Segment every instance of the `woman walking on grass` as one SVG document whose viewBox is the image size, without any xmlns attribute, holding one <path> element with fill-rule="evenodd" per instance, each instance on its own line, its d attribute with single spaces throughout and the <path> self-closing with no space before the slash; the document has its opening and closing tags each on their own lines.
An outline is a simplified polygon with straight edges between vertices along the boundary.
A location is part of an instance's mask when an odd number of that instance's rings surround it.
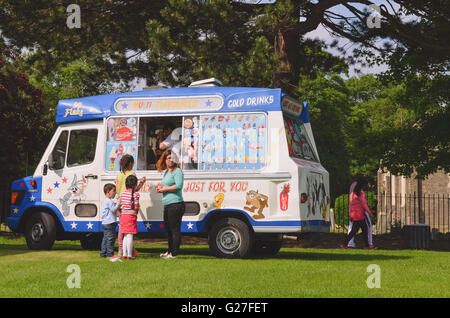
<svg viewBox="0 0 450 318">
<path fill-rule="evenodd" d="M 183 200 L 182 193 L 184 178 L 183 173 L 177 160 L 177 157 L 173 155 L 172 150 L 166 150 L 157 163 L 157 170 L 160 172 L 164 172 L 162 183 L 157 186 L 156 192 L 163 194 L 162 202 L 164 206 L 164 226 L 168 235 L 168 251 L 160 255 L 161 258 L 167 259 L 176 258 L 179 252 L 179 248 L 181 243 L 181 222 L 185 209 L 185 205 Z"/>
<path fill-rule="evenodd" d="M 351 231 L 347 235 L 345 239 L 343 244 L 339 244 L 341 248 L 347 249 L 349 241 L 356 235 L 361 227 L 362 231 L 366 249 L 375 249 L 373 245 L 369 245 L 368 232 L 368 226 L 365 215 L 366 210 L 371 217 L 374 217 L 370 209 L 367 204 L 367 199 L 365 194 L 364 189 L 367 185 L 367 180 L 364 178 L 359 178 L 357 182 L 353 191 L 350 195 L 350 201 L 349 216 L 353 224 Z"/>
</svg>

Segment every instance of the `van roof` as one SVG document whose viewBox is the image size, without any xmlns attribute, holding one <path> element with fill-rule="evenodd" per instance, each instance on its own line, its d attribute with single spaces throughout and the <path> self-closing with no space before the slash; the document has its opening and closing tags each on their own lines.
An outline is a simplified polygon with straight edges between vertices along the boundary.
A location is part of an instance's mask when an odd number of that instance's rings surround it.
<svg viewBox="0 0 450 318">
<path fill-rule="evenodd" d="M 170 113 L 182 115 L 192 113 L 227 112 L 281 111 L 281 102 L 284 96 L 281 89 L 276 89 L 245 87 L 184 87 L 178 88 L 157 89 L 101 95 L 63 100 L 58 101 L 56 123 L 63 123 L 106 118 L 113 115 L 121 115 L 126 116 L 152 114 L 165 114 Z M 309 122 L 306 103 L 301 115 L 304 122 Z"/>
</svg>

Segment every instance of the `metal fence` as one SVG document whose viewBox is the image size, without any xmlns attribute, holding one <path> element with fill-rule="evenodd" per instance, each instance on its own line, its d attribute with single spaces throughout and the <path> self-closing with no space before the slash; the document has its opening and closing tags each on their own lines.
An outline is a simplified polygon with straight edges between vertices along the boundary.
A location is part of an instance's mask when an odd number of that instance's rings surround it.
<svg viewBox="0 0 450 318">
<path fill-rule="evenodd" d="M 417 195 L 416 193 L 387 195 L 386 193 L 382 193 L 369 198 L 369 205 L 372 211 L 376 211 L 376 215 L 373 221 L 374 234 L 381 234 L 390 233 L 401 230 L 405 225 L 418 224 L 426 224 L 430 226 L 432 239 L 436 239 L 450 232 L 449 219 L 450 221 L 450 196 L 447 194 L 433 194 Z M 332 231 L 346 233 L 348 229 L 348 196 L 345 195 L 338 198 L 333 209 L 331 224 L 332 224 Z M 444 237 L 449 237 L 449 234 Z"/>
</svg>

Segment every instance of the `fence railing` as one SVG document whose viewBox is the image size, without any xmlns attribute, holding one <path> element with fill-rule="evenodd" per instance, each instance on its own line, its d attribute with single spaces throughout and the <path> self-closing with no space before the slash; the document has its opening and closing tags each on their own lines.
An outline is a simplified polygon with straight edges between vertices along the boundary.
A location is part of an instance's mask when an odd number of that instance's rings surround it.
<svg viewBox="0 0 450 318">
<path fill-rule="evenodd" d="M 404 225 L 419 224 L 426 224 L 430 226 L 432 239 L 436 239 L 440 233 L 445 234 L 450 232 L 450 196 L 447 194 L 425 194 L 420 196 L 415 193 L 407 194 L 397 194 L 389 195 L 385 193 L 374 195 L 372 199 L 369 196 L 369 205 L 373 211 L 376 211 L 376 218 L 373 220 L 374 234 L 380 234 L 391 233 L 402 229 Z M 332 231 L 346 233 L 348 229 L 348 197 L 344 196 L 337 199 L 333 210 Z"/>
</svg>

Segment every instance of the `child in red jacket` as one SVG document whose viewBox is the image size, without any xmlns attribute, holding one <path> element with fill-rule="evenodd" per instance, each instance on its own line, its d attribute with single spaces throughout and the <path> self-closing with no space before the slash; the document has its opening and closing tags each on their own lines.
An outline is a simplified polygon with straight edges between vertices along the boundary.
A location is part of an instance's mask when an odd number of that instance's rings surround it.
<svg viewBox="0 0 450 318">
<path fill-rule="evenodd" d="M 368 233 L 368 225 L 366 221 L 365 214 L 366 210 L 370 216 L 373 217 L 373 215 L 369 208 L 367 204 L 367 199 L 363 188 L 365 188 L 367 184 L 367 180 L 364 178 L 360 178 L 357 183 L 353 191 L 350 195 L 350 205 L 349 214 L 350 218 L 353 222 L 352 230 L 347 235 L 344 241 L 344 244 L 339 245 L 344 249 L 348 248 L 347 245 L 350 240 L 354 237 L 361 227 L 363 235 L 366 249 L 374 249 L 374 247 L 369 245 L 367 231 Z"/>
</svg>

